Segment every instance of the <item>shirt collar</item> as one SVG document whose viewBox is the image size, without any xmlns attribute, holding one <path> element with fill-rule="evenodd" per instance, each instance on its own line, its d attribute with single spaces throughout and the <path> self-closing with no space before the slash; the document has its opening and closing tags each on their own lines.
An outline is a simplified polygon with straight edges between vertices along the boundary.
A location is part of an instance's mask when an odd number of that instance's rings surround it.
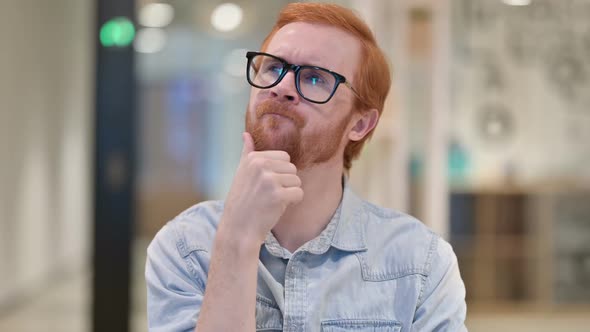
<svg viewBox="0 0 590 332">
<path fill-rule="evenodd" d="M 361 199 L 353 193 L 349 185 L 347 179 L 343 176 L 343 195 L 339 205 L 325 229 L 321 232 L 319 236 L 303 245 L 299 250 L 305 250 L 313 254 L 322 254 L 326 252 L 330 246 L 343 251 L 353 252 L 366 250 L 365 233 L 365 226 L 367 217 L 366 212 L 362 207 L 363 203 Z M 268 232 L 265 243 L 267 249 L 272 255 L 286 259 L 290 259 L 291 253 L 280 245 L 272 233 Z"/>
<path fill-rule="evenodd" d="M 344 188 L 342 201 L 339 207 L 340 213 L 340 219 L 336 226 L 335 232 L 331 242 L 333 247 L 345 251 L 362 251 L 367 250 L 365 238 L 365 227 L 367 220 L 367 213 L 363 206 L 363 202 L 351 189 L 347 179 L 343 175 L 343 184 Z"/>
</svg>

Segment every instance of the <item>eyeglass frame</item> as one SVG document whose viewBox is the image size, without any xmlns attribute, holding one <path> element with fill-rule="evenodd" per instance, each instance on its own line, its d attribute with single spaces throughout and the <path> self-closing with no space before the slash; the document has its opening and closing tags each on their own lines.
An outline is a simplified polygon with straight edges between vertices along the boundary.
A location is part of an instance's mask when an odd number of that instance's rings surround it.
<svg viewBox="0 0 590 332">
<path fill-rule="evenodd" d="M 246 75 L 248 83 L 252 86 L 261 89 L 269 89 L 279 84 L 291 69 L 294 73 L 294 78 L 296 90 L 300 97 L 310 102 L 318 104 L 324 104 L 330 101 L 334 95 L 339 85 L 343 84 L 351 90 L 357 98 L 362 99 L 353 87 L 346 79 L 346 77 L 338 73 L 322 67 L 310 65 L 296 65 L 288 63 L 287 61 L 277 56 L 263 52 L 248 51 L 246 54 L 248 60 L 246 70 Z M 320 102 L 312 100 L 304 96 L 300 88 L 300 74 L 301 69 L 306 69 L 308 68 L 325 71 L 334 76 L 336 81 L 329 97 L 324 101 Z M 259 55 L 268 56 L 274 58 L 283 64 L 283 70 L 275 82 L 268 86 L 263 87 L 253 83 L 250 77 L 250 68 L 252 64 L 252 59 Z"/>
</svg>

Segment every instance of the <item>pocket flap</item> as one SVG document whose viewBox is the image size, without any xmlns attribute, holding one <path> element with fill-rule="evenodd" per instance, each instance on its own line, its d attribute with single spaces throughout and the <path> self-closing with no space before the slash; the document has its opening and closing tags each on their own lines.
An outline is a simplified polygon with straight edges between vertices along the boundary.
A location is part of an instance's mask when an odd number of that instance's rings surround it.
<svg viewBox="0 0 590 332">
<path fill-rule="evenodd" d="M 255 312 L 256 318 L 256 331 L 282 331 L 283 321 L 282 314 L 279 308 L 275 307 L 270 300 L 257 295 Z"/>
<path fill-rule="evenodd" d="M 368 319 L 337 319 L 335 320 L 326 320 L 321 323 L 321 331 L 326 332 L 343 332 L 347 331 L 364 332 L 399 332 L 401 329 L 401 322 L 390 320 Z"/>
</svg>

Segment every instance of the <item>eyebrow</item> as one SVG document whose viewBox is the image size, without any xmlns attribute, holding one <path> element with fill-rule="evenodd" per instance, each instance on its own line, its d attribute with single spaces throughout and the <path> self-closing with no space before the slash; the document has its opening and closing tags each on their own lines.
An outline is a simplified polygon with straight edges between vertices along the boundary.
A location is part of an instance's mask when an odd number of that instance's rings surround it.
<svg viewBox="0 0 590 332">
<path fill-rule="evenodd" d="M 267 50 L 266 49 L 266 53 L 274 55 L 288 62 L 289 63 L 300 65 L 309 66 L 320 67 L 331 70 L 326 66 L 321 64 L 323 61 L 319 58 L 313 56 L 313 55 L 309 56 L 305 56 L 308 60 L 302 63 L 295 63 L 291 61 L 287 60 L 285 56 L 276 52 L 271 52 Z"/>
</svg>

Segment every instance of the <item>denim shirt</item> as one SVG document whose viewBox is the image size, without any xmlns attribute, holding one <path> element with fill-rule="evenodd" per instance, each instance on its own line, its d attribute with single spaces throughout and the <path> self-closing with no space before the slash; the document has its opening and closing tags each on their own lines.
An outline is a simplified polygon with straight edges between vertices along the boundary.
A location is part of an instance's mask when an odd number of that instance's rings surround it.
<svg viewBox="0 0 590 332">
<path fill-rule="evenodd" d="M 342 200 L 328 225 L 321 234 L 292 253 L 281 246 L 270 232 L 261 248 L 258 274 L 256 304 L 256 331 L 323 331 L 327 332 L 346 331 L 466 331 L 464 323 L 466 315 L 465 290 L 459 271 L 456 257 L 450 245 L 414 218 L 398 212 L 376 206 L 360 199 L 345 185 Z M 146 269 L 149 332 L 193 331 L 196 326 L 204 294 L 215 233 L 223 210 L 223 201 L 210 201 L 198 204 L 185 211 L 161 229 L 149 246 Z"/>
</svg>

